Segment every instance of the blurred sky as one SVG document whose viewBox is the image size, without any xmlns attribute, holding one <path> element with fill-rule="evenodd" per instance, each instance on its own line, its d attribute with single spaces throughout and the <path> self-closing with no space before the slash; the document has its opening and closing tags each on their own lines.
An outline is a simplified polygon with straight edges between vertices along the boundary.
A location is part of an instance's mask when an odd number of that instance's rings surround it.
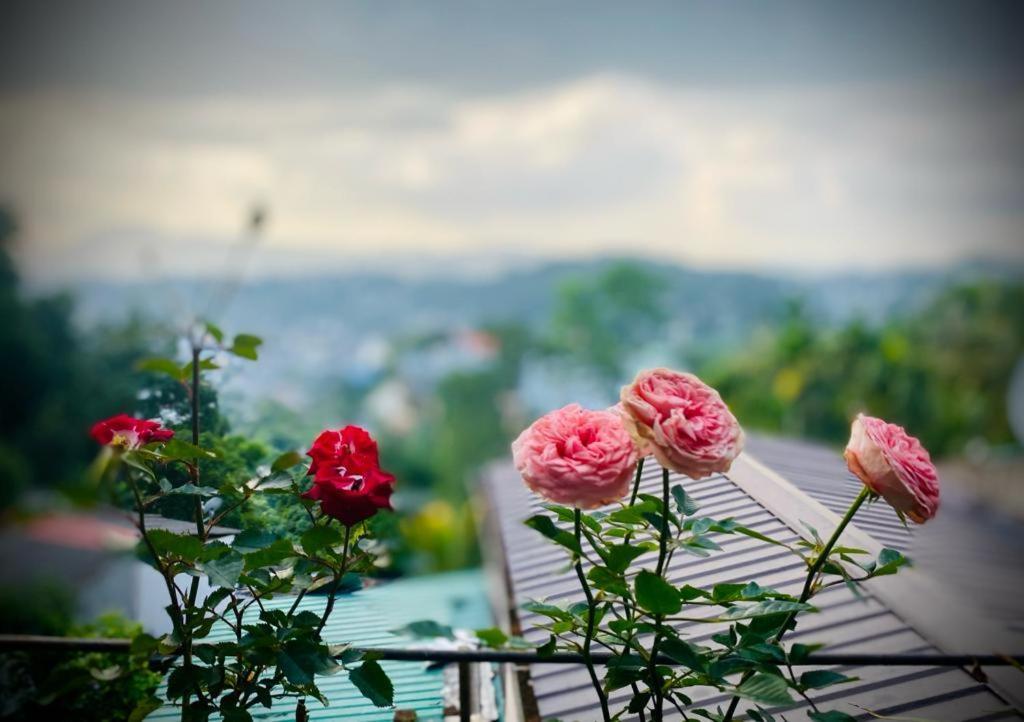
<svg viewBox="0 0 1024 722">
<path fill-rule="evenodd" d="M 20 256 L 31 278 L 44 282 L 90 277 L 135 278 L 143 261 L 156 262 L 164 274 L 219 273 L 248 203 L 267 202 L 272 220 L 252 272 L 270 274 L 377 268 L 397 270 L 499 266 L 525 258 L 624 255 L 663 257 L 700 266 L 806 271 L 952 264 L 969 257 L 1021 258 L 1024 223 L 1024 15 L 1011 4 L 930 2 L 530 3 L 145 2 L 4 3 L 0 59 L 0 198 L 14 207 L 22 227 Z"/>
</svg>

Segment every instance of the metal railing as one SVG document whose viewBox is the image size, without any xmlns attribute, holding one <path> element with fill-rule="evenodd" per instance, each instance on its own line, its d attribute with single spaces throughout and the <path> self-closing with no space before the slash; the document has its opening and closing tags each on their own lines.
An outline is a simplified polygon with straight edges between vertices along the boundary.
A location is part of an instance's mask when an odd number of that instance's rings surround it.
<svg viewBox="0 0 1024 722">
<path fill-rule="evenodd" d="M 470 665 L 480 663 L 517 664 L 586 664 L 582 654 L 562 652 L 546 655 L 525 651 L 480 649 L 462 650 L 419 648 L 387 648 L 374 647 L 357 649 L 381 660 L 443 664 L 457 664 L 459 673 L 460 722 L 470 722 Z M 937 653 L 881 654 L 815 652 L 790 665 L 795 667 L 818 666 L 880 666 L 961 667 L 973 671 L 980 667 L 991 666 L 1024 668 L 1024 654 L 941 654 Z M 31 635 L 0 635 L 0 650 L 128 653 L 132 640 L 125 638 L 84 638 Z M 593 652 L 590 656 L 594 664 L 605 665 L 617 655 L 606 652 Z M 660 654 L 656 662 L 666 666 L 684 666 L 675 660 Z"/>
</svg>

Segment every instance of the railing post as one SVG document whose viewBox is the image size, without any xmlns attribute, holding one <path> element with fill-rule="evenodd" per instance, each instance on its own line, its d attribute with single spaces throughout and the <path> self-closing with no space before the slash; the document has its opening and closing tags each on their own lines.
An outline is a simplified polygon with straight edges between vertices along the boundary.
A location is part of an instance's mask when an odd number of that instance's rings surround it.
<svg viewBox="0 0 1024 722">
<path fill-rule="evenodd" d="M 461 660 L 458 664 L 459 688 L 459 716 L 460 722 L 470 722 L 471 718 L 471 702 L 472 698 L 471 677 L 471 670 L 469 662 Z"/>
</svg>

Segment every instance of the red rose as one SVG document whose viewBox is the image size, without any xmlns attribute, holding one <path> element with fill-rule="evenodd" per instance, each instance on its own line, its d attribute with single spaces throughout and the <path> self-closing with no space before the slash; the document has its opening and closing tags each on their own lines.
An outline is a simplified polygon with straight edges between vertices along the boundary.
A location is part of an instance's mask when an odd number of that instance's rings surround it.
<svg viewBox="0 0 1024 722">
<path fill-rule="evenodd" d="M 308 474 L 318 478 L 330 478 L 340 476 L 360 476 L 369 470 L 379 468 L 378 450 L 376 441 L 362 428 L 351 425 L 339 430 L 325 430 L 316 439 L 307 454 L 312 460 Z"/>
<path fill-rule="evenodd" d="M 369 469 L 362 477 L 344 476 L 315 479 L 313 487 L 302 496 L 319 501 L 324 514 L 338 520 L 346 526 L 350 527 L 373 516 L 381 509 L 391 510 L 390 497 L 392 493 L 395 479 L 392 475 L 379 469 Z"/>
<path fill-rule="evenodd" d="M 390 500 L 395 480 L 393 476 L 380 468 L 376 441 L 362 427 L 348 426 L 342 429 L 323 431 L 306 454 L 312 459 L 308 474 L 314 476 L 314 484 L 303 496 L 320 502 L 321 510 L 327 515 L 340 521 L 349 527 L 372 516 L 380 509 L 391 509 Z"/>
<path fill-rule="evenodd" d="M 173 431 L 162 427 L 159 422 L 135 418 L 124 414 L 120 414 L 98 422 L 91 428 L 90 434 L 100 444 L 129 449 L 135 449 L 152 442 L 160 442 L 170 440 L 174 435 Z"/>
</svg>

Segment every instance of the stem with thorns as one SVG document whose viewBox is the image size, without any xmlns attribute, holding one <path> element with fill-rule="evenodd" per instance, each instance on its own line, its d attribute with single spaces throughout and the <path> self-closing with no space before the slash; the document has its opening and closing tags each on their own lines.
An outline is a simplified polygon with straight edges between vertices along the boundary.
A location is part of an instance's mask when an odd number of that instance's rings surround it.
<svg viewBox="0 0 1024 722">
<path fill-rule="evenodd" d="M 585 595 L 588 607 L 587 625 L 582 650 L 583 657 L 593 686 L 598 696 L 602 712 L 602 717 L 605 722 L 610 722 L 610 713 L 606 694 L 597 675 L 596 670 L 591 658 L 591 644 L 593 640 L 596 617 L 596 606 L 594 598 L 582 566 L 582 553 L 576 558 L 575 569 Z M 582 533 L 581 512 L 579 508 L 574 508 L 574 531 L 577 544 L 582 550 Z"/>
<path fill-rule="evenodd" d="M 827 561 L 830 553 L 862 504 L 871 496 L 871 491 L 865 486 L 857 497 L 852 503 L 820 554 L 810 568 L 799 599 L 799 603 L 805 603 L 813 594 L 815 580 Z M 772 639 L 775 644 L 779 643 L 798 612 L 791 612 L 786 617 L 779 630 Z M 731 722 L 740 698 L 734 696 L 722 722 Z M 741 677 L 740 684 L 749 679 L 752 673 L 748 672 Z"/>
</svg>

